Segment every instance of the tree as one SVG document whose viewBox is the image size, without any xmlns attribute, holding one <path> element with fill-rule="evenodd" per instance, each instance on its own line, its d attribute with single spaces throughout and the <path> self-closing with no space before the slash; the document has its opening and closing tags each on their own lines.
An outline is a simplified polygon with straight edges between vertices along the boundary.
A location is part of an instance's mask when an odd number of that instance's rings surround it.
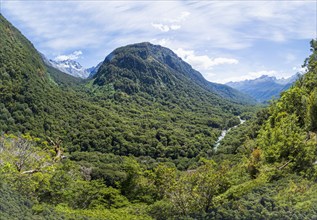
<svg viewBox="0 0 317 220">
<path fill-rule="evenodd" d="M 230 167 L 228 161 L 223 161 L 219 166 L 212 161 L 204 160 L 204 165 L 200 166 L 194 174 L 195 183 L 197 190 L 198 198 L 198 202 L 197 200 L 199 206 L 202 211 L 209 212 L 213 206 L 213 202 L 214 197 L 223 193 L 230 188 L 230 180 L 228 174 Z"/>
<path fill-rule="evenodd" d="M 15 136 L 11 135 L 9 136 L 2 136 L 0 139 L 0 172 L 3 177 L 4 181 L 8 183 L 13 189 L 19 189 L 23 195 L 35 196 L 37 190 L 43 189 L 48 187 L 50 178 L 55 165 L 53 158 L 52 152 L 43 150 L 36 145 L 36 141 L 40 140 L 33 138 L 29 135 Z"/>
<path fill-rule="evenodd" d="M 298 126 L 298 117 L 294 114 L 288 114 L 285 112 L 279 112 L 276 117 L 272 116 L 262 128 L 257 139 L 257 143 L 260 149 L 262 149 L 265 160 L 269 163 L 277 163 L 278 168 L 282 169 L 287 166 L 291 168 L 292 170 L 300 172 L 312 166 L 315 158 L 315 146 L 313 143 L 305 141 L 306 135 L 304 131 Z"/>
<path fill-rule="evenodd" d="M 16 170 L 22 174 L 31 174 L 36 172 L 40 172 L 44 168 L 53 164 L 52 158 L 50 158 L 52 152 L 46 152 L 35 146 L 35 141 L 39 141 L 39 139 L 33 138 L 29 135 L 23 135 L 18 137 L 13 135 L 5 136 L 0 138 L 1 157 L 5 161 L 15 166 Z"/>
<path fill-rule="evenodd" d="M 315 89 L 311 94 L 309 98 L 309 103 L 307 111 L 308 128 L 312 131 L 313 131 L 317 132 L 317 89 Z"/>
</svg>

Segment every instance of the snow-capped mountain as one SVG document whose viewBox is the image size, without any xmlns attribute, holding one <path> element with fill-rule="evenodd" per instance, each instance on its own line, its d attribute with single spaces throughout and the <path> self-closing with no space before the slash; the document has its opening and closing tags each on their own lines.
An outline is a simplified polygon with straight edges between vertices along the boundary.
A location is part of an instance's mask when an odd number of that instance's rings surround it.
<svg viewBox="0 0 317 220">
<path fill-rule="evenodd" d="M 259 102 L 265 102 L 273 98 L 278 98 L 281 92 L 282 92 L 288 89 L 301 75 L 300 73 L 296 73 L 296 74 L 288 78 L 283 78 L 279 79 L 275 78 L 277 77 L 264 75 L 258 78 L 252 80 L 248 80 L 236 82 L 231 82 L 225 84 L 229 86 L 247 94 L 254 98 Z"/>
<path fill-rule="evenodd" d="M 52 66 L 61 71 L 76 77 L 79 77 L 84 79 L 88 77 L 90 73 L 89 71 L 80 65 L 81 64 L 74 60 L 67 59 L 62 61 L 49 60 L 51 66 Z"/>
<path fill-rule="evenodd" d="M 43 61 L 48 65 L 53 67 L 63 72 L 73 76 L 85 79 L 87 78 L 91 78 L 95 75 L 102 64 L 102 62 L 101 62 L 96 66 L 87 69 L 83 67 L 82 67 L 80 63 L 74 60 L 69 59 L 60 61 L 56 60 L 48 59 L 44 54 L 40 53 L 41 56 Z"/>
</svg>

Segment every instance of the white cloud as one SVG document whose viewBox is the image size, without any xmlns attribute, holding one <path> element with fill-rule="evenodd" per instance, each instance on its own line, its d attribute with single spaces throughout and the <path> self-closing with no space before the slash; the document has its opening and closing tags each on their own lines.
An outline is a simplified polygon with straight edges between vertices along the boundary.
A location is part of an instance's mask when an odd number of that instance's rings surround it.
<svg viewBox="0 0 317 220">
<path fill-rule="evenodd" d="M 179 25 L 174 24 L 172 25 L 166 25 L 158 23 L 154 23 L 150 24 L 155 28 L 158 29 L 163 32 L 167 32 L 171 30 L 177 30 L 181 28 L 181 26 Z"/>
<path fill-rule="evenodd" d="M 171 31 L 172 30 L 176 30 L 181 28 L 181 26 L 179 25 L 174 25 L 176 24 L 170 26 Z"/>
<path fill-rule="evenodd" d="M 182 13 L 181 11 L 181 15 L 175 19 L 176 18 L 168 19 L 166 20 L 172 23 L 179 23 L 185 21 L 187 18 L 191 13 L 187 11 L 183 11 Z"/>
<path fill-rule="evenodd" d="M 208 80 L 211 81 L 215 81 L 215 79 L 217 75 L 214 70 L 215 67 L 220 66 L 226 66 L 234 64 L 238 64 L 239 62 L 237 59 L 220 57 L 210 58 L 209 56 L 205 55 L 196 55 L 194 51 L 192 50 L 185 50 L 181 48 L 176 49 L 178 50 L 173 51 L 186 62 L 188 62 L 195 69 L 201 72 L 204 77 Z M 227 68 L 230 69 L 230 67 Z"/>
<path fill-rule="evenodd" d="M 204 70 L 208 70 L 213 69 L 211 68 L 218 65 L 229 64 L 237 64 L 240 62 L 236 59 L 219 57 L 215 58 L 211 58 L 206 55 L 196 55 L 194 51 L 192 50 L 185 50 L 181 48 L 178 49 L 174 52 L 179 56 L 185 61 L 189 63 L 199 70 L 203 71 Z"/>
<path fill-rule="evenodd" d="M 35 36 L 43 39 L 40 43 L 42 48 L 57 49 L 52 47 L 59 46 L 58 50 L 64 49 L 69 50 L 81 46 L 97 47 L 100 42 L 109 42 L 109 38 L 117 37 L 124 38 L 130 38 L 133 34 L 132 43 L 156 38 L 158 34 L 170 34 L 170 30 L 179 30 L 173 41 L 180 41 L 182 48 L 192 48 L 196 45 L 202 44 L 209 48 L 241 49 L 251 46 L 256 39 L 262 39 L 276 41 L 286 41 L 290 39 L 310 39 L 316 37 L 315 3 L 302 1 L 268 1 L 213 1 L 189 2 L 177 1 L 155 2 L 133 1 L 69 1 L 65 2 L 57 1 L 35 1 L 2 1 L 2 10 L 4 14 L 10 13 L 12 17 L 24 23 Z M 49 44 L 53 39 L 61 43 Z M 155 29 L 159 30 L 163 33 L 157 33 Z M 69 44 L 65 42 L 75 42 Z"/>
<path fill-rule="evenodd" d="M 282 32 L 276 31 L 272 33 L 272 36 L 271 40 L 278 42 L 284 42 L 286 39 L 286 37 Z"/>
<path fill-rule="evenodd" d="M 287 78 L 293 75 L 295 73 L 291 71 L 289 72 L 280 71 L 274 70 L 259 70 L 261 71 L 256 71 L 248 72 L 247 74 L 239 76 L 227 78 L 226 82 L 233 81 L 231 82 L 236 82 L 246 80 L 250 80 L 258 78 L 264 75 L 270 76 L 272 77 L 276 77 L 277 79 L 286 78 Z"/>
<path fill-rule="evenodd" d="M 55 61 L 59 61 L 72 60 L 76 60 L 83 54 L 82 51 L 74 51 L 73 53 L 66 55 L 60 55 L 54 58 Z"/>
<path fill-rule="evenodd" d="M 262 70 L 260 71 L 249 72 L 248 75 L 249 76 L 253 78 L 257 78 L 264 75 L 271 76 L 280 77 L 284 77 L 280 75 L 282 74 L 275 70 Z"/>
<path fill-rule="evenodd" d="M 154 28 L 158 29 L 163 32 L 168 32 L 170 29 L 171 28 L 167 25 L 153 23 L 151 24 Z"/>
<path fill-rule="evenodd" d="M 308 71 L 307 67 L 293 67 L 292 70 L 300 73 L 306 73 Z"/>
<path fill-rule="evenodd" d="M 166 24 L 160 23 L 151 23 L 152 26 L 156 29 L 158 29 L 163 32 L 167 32 L 171 30 L 177 30 L 181 28 L 180 22 L 181 23 L 186 20 L 186 19 L 190 14 L 191 13 L 184 11 L 186 12 L 182 12 L 180 16 L 175 19 L 176 18 L 168 19 L 162 19 L 164 20 Z"/>
<path fill-rule="evenodd" d="M 151 43 L 156 44 L 163 46 L 168 46 L 170 44 L 170 40 L 168 39 L 162 38 L 164 39 L 154 39 L 150 40 Z"/>
<path fill-rule="evenodd" d="M 83 65 L 88 66 L 96 65 L 100 61 L 115 48 L 128 44 L 145 41 L 156 42 L 175 50 L 179 48 L 191 48 L 192 52 L 187 55 L 185 60 L 206 75 L 208 72 L 211 80 L 223 81 L 231 77 L 238 77 L 255 69 L 250 64 L 255 63 L 252 57 L 256 57 L 268 43 L 283 44 L 298 40 L 309 40 L 316 37 L 316 13 L 314 1 L 150 1 L 40 1 L 17 1 L 1 1 L 1 13 L 5 16 L 25 34 L 39 50 L 49 57 L 53 57 L 60 53 L 66 54 L 79 48 L 85 48 L 85 58 Z M 296 53 L 296 64 L 292 64 L 290 56 L 271 61 L 283 63 L 290 59 L 289 69 L 298 64 L 302 58 Z M 267 69 L 278 69 L 278 66 L 266 66 Z M 248 57 L 249 64 L 241 63 Z M 219 71 L 220 67 L 229 67 Z M 211 74 L 216 74 L 217 77 L 212 78 Z M 226 64 L 236 64 L 233 71 L 232 65 Z M 240 69 L 241 64 L 247 66 Z M 230 57 L 239 57 L 234 60 Z M 286 54 L 284 50 L 279 53 Z M 238 53 L 243 50 L 243 54 Z"/>
</svg>

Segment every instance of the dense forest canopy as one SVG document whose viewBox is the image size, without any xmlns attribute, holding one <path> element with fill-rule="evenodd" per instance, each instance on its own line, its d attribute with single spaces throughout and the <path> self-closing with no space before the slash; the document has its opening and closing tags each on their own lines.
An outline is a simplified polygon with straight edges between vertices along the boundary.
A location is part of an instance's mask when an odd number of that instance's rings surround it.
<svg viewBox="0 0 317 220">
<path fill-rule="evenodd" d="M 106 59 L 95 78 L 85 81 L 74 78 L 44 64 L 40 55 L 29 41 L 0 15 L 1 46 L 0 55 L 0 218 L 9 219 L 312 219 L 317 218 L 317 151 L 317 41 L 311 40 L 311 55 L 303 62 L 308 71 L 288 90 L 281 94 L 281 98 L 273 102 L 266 108 L 242 104 L 227 97 L 211 89 L 210 85 L 205 83 L 187 66 L 177 62 L 176 58 L 161 50 L 153 55 L 151 50 L 143 50 L 144 44 L 120 48 L 113 59 Z M 239 124 L 239 116 L 248 121 L 230 130 L 215 152 L 214 145 L 222 130 Z M 123 56 L 127 63 L 120 61 Z"/>
</svg>

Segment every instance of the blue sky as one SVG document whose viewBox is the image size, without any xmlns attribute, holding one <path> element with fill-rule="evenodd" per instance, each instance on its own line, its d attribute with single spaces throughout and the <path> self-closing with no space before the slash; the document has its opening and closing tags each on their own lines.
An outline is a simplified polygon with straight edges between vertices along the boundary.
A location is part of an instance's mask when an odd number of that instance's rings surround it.
<svg viewBox="0 0 317 220">
<path fill-rule="evenodd" d="M 264 74 L 279 77 L 288 77 L 300 70 L 304 60 L 309 54 L 309 41 L 317 36 L 317 5 L 316 0 L 288 1 L 225 1 L 101 1 L 58 1 L 0 0 L 1 6 L 1 13 L 23 33 L 34 44 L 37 49 L 49 58 L 61 60 L 68 58 L 75 59 L 87 68 L 96 65 L 101 61 L 115 48 L 129 44 L 147 41 L 170 48 L 182 58 L 203 74 L 207 80 L 221 83 L 255 78 Z"/>
</svg>

